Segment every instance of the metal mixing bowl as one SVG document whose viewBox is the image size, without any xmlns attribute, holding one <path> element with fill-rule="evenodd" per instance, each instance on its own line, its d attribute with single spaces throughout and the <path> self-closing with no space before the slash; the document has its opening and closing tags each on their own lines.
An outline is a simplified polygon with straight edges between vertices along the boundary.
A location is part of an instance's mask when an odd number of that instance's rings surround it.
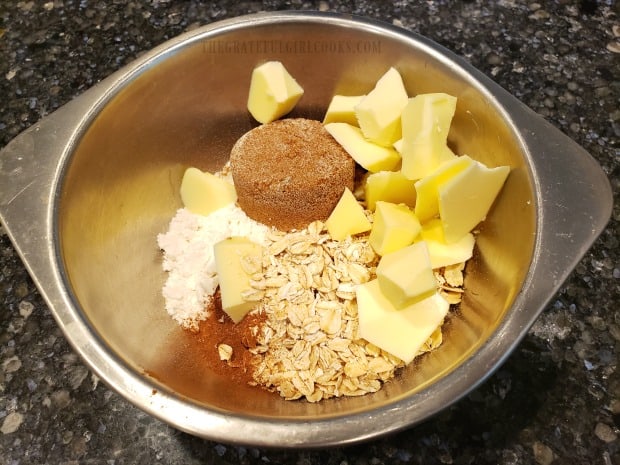
<svg viewBox="0 0 620 465">
<path fill-rule="evenodd" d="M 0 213 L 3 223 L 68 340 L 99 377 L 132 403 L 183 431 L 214 440 L 263 446 L 312 447 L 355 442 L 419 423 L 472 390 L 504 361 L 606 224 L 611 212 L 611 190 L 601 168 L 585 151 L 459 57 L 420 36 L 389 25 L 347 16 L 313 13 L 280 13 L 254 15 L 215 23 L 180 36 L 151 51 L 21 134 L 0 155 Z M 357 398 L 332 399 L 315 404 L 300 401 L 290 402 L 258 389 L 239 386 L 205 368 L 194 349 L 183 343 L 184 334 L 165 312 L 160 289 L 165 279 L 155 235 L 164 231 L 180 204 L 179 185 L 183 170 L 190 165 L 212 171 L 222 166 L 234 141 L 255 124 L 245 109 L 250 73 L 257 64 L 267 60 L 281 60 L 306 91 L 293 115 L 321 119 L 332 94 L 364 94 L 391 65 L 400 70 L 410 94 L 442 91 L 459 97 L 449 140 L 454 149 L 492 166 L 509 164 L 513 169 L 497 202 L 480 230 L 474 259 L 468 265 L 463 303 L 447 322 L 443 346 L 405 369 L 378 393 Z"/>
</svg>

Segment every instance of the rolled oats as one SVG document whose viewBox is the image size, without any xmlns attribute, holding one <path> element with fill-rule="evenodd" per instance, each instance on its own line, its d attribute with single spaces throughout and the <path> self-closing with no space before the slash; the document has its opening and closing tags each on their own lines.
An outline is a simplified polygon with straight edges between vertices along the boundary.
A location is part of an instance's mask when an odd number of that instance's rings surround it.
<svg viewBox="0 0 620 465">
<path fill-rule="evenodd" d="M 455 288 L 462 287 L 464 283 L 463 271 L 464 269 L 464 263 L 459 263 L 455 265 L 446 266 L 443 275 L 445 280 L 447 284 Z"/>
<path fill-rule="evenodd" d="M 219 356 L 221 361 L 227 361 L 231 360 L 233 352 L 233 348 L 230 345 L 226 344 L 219 344 L 217 348 Z"/>
<path fill-rule="evenodd" d="M 247 293 L 249 300 L 262 295 L 257 311 L 267 314 L 266 321 L 256 336 L 257 344 L 250 351 L 258 356 L 254 374 L 255 383 L 278 393 L 287 400 L 304 399 L 310 402 L 341 396 L 358 396 L 379 390 L 404 364 L 401 360 L 358 337 L 357 304 L 355 298 L 356 287 L 375 276 L 378 258 L 367 240 L 368 235 L 340 241 L 331 240 L 322 222 L 316 220 L 304 230 L 287 234 L 272 231 L 268 237 L 271 242 L 266 248 L 261 264 L 251 263 L 247 265 L 253 273 L 251 282 L 252 290 Z M 452 302 L 461 301 L 463 266 L 457 265 L 439 270 L 435 273 L 440 291 Z M 420 354 L 432 350 L 441 344 L 441 329 L 438 328 L 420 350 Z"/>
</svg>

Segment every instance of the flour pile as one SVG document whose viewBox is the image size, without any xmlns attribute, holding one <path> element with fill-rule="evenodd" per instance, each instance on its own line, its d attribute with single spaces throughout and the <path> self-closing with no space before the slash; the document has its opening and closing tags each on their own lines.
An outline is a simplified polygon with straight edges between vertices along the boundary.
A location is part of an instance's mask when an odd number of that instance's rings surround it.
<svg viewBox="0 0 620 465">
<path fill-rule="evenodd" d="M 166 310 L 174 320 L 186 329 L 197 330 L 199 322 L 208 317 L 208 307 L 218 285 L 213 248 L 216 243 L 229 237 L 238 236 L 250 237 L 254 242 L 264 245 L 270 228 L 251 219 L 237 205 L 231 204 L 206 216 L 194 214 L 184 208 L 179 209 L 171 221 L 167 232 L 158 235 L 158 245 L 163 251 L 163 269 L 169 274 L 163 289 Z"/>
</svg>

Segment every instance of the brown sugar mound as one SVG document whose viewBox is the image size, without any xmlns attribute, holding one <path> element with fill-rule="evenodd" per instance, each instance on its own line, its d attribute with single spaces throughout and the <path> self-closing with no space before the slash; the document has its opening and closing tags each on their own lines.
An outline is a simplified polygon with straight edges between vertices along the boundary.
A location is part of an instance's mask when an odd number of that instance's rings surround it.
<svg viewBox="0 0 620 465">
<path fill-rule="evenodd" d="M 233 147 L 230 158 L 231 170 L 237 193 L 239 205 L 252 219 L 284 231 L 303 228 L 313 221 L 327 219 L 346 188 L 354 190 L 355 162 L 345 150 L 336 142 L 319 121 L 298 118 L 280 120 L 256 127 L 242 136 Z"/>
</svg>

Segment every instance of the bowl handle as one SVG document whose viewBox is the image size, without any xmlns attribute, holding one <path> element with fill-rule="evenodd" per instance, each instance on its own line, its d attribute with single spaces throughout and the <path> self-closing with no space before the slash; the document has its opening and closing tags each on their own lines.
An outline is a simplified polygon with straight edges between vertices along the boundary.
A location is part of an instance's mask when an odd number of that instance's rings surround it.
<svg viewBox="0 0 620 465">
<path fill-rule="evenodd" d="M 609 180 L 596 160 L 583 148 L 532 110 L 513 98 L 511 115 L 527 148 L 536 173 L 535 181 L 536 197 L 540 200 L 537 206 L 537 246 L 534 254 L 533 273 L 529 278 L 526 301 L 530 307 L 539 309 L 531 322 L 548 303 L 604 229 L 611 216 L 613 201 L 612 192 Z"/>
<path fill-rule="evenodd" d="M 57 190 L 56 182 L 60 177 L 58 172 L 64 170 L 65 162 L 70 154 L 71 140 L 76 137 L 82 122 L 89 116 L 89 109 L 105 89 L 101 86 L 97 86 L 73 100 L 21 133 L 0 151 L 0 220 L 37 287 L 49 306 L 59 312 L 52 312 L 62 326 L 65 313 L 61 310 L 67 308 L 67 294 L 58 283 L 62 282 L 55 264 L 55 244 L 54 207 Z"/>
</svg>

